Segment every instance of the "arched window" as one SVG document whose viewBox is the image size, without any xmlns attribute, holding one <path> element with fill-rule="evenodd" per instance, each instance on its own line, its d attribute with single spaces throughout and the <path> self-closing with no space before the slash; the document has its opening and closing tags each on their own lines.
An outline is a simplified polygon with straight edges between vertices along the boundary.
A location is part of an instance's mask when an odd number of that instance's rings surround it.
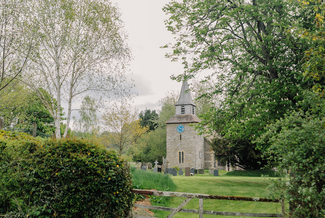
<svg viewBox="0 0 325 218">
<path fill-rule="evenodd" d="M 182 163 L 184 163 L 184 152 L 182 150 Z"/>
<path fill-rule="evenodd" d="M 184 163 L 184 151 L 179 151 L 179 163 Z"/>
<path fill-rule="evenodd" d="M 179 163 L 182 163 L 182 159 L 181 152 L 179 152 Z"/>
</svg>

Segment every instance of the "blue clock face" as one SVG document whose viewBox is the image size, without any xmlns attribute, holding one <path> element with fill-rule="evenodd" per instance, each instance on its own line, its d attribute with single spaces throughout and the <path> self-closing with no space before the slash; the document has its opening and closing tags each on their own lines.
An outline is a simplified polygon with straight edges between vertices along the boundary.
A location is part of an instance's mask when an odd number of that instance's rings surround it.
<svg viewBox="0 0 325 218">
<path fill-rule="evenodd" d="M 178 130 L 176 131 L 180 133 L 184 132 L 185 129 L 183 125 L 178 125 L 176 129 Z"/>
</svg>

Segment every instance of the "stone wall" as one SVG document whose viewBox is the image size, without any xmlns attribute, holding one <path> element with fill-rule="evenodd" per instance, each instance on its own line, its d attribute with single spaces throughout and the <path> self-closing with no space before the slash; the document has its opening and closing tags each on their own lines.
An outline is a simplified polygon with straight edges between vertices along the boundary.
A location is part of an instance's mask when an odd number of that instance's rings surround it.
<svg viewBox="0 0 325 218">
<path fill-rule="evenodd" d="M 210 144 L 207 139 L 204 139 L 204 169 L 213 168 L 215 164 L 214 165 L 215 161 L 215 157 L 214 152 Z"/>
<path fill-rule="evenodd" d="M 198 169 L 204 169 L 204 139 L 202 136 L 198 135 L 195 129 L 187 123 L 182 123 L 185 129 L 183 133 L 178 133 L 175 128 L 180 124 L 167 124 L 167 138 L 166 140 L 167 146 L 166 145 L 167 152 L 168 169 L 174 166 L 178 166 L 183 169 L 187 167 Z M 184 151 L 184 163 L 179 163 L 179 152 Z"/>
</svg>

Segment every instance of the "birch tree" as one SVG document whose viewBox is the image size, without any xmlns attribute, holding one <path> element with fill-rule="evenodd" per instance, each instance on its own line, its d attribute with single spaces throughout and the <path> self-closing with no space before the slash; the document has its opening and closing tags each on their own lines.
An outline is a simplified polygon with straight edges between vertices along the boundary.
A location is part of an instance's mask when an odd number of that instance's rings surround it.
<svg viewBox="0 0 325 218">
<path fill-rule="evenodd" d="M 56 137 L 60 139 L 60 109 L 63 100 L 67 101 L 68 105 L 67 122 L 64 137 L 66 136 L 69 128 L 71 118 L 72 104 L 77 97 L 87 94 L 94 93 L 98 96 L 111 97 L 115 98 L 121 95 L 128 93 L 129 87 L 125 79 L 124 74 L 125 64 L 129 61 L 130 55 L 129 50 L 125 42 L 126 37 L 122 30 L 122 24 L 118 10 L 110 2 L 98 0 L 44 0 L 36 2 L 36 7 L 37 21 L 35 25 L 39 26 L 39 36 L 40 40 L 38 46 L 37 51 L 32 57 L 33 62 L 29 67 L 28 77 L 25 78 L 28 84 L 36 90 L 41 86 L 50 93 L 52 97 L 52 102 L 46 102 L 47 106 L 55 120 L 56 132 Z M 57 106 L 54 105 L 54 97 L 57 101 Z"/>
<path fill-rule="evenodd" d="M 34 44 L 34 36 L 33 32 L 30 27 L 26 25 L 25 21 L 30 18 L 28 15 L 28 1 L 20 0 L 2 0 L 0 3 L 0 93 L 13 82 L 22 72 L 25 67 L 32 48 Z"/>
</svg>

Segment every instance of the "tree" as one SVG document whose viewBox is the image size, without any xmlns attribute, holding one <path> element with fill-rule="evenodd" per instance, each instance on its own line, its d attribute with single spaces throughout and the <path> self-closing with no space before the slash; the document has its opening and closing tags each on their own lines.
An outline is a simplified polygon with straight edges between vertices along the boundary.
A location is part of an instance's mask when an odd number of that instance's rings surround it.
<svg viewBox="0 0 325 218">
<path fill-rule="evenodd" d="M 110 133 L 107 137 L 107 139 L 111 147 L 117 146 L 120 155 L 122 155 L 124 151 L 126 151 L 128 147 L 135 144 L 138 138 L 148 130 L 148 127 L 142 127 L 140 124 L 140 120 L 138 120 L 138 116 L 137 111 L 131 111 L 130 106 L 125 102 L 117 103 L 115 102 L 111 107 L 106 109 L 102 116 L 103 129 Z"/>
<path fill-rule="evenodd" d="M 96 92 L 98 96 L 103 95 L 107 98 L 110 96 L 116 98 L 128 93 L 129 88 L 124 76 L 124 66 L 128 61 L 130 56 L 128 48 L 124 41 L 125 36 L 122 30 L 122 24 L 118 10 L 109 1 L 93 0 L 67 0 L 63 1 L 57 0 L 36 1 L 34 7 L 36 19 L 34 25 L 38 27 L 38 45 L 31 57 L 32 61 L 28 69 L 28 73 L 24 79 L 28 85 L 36 91 L 41 87 L 50 93 L 51 97 L 57 100 L 56 107 L 53 100 L 49 103 L 45 102 L 48 109 L 55 120 L 56 132 L 56 137 L 60 139 L 60 109 L 62 100 L 66 100 L 68 104 L 67 123 L 64 135 L 65 138 L 69 128 L 72 106 L 73 101 L 79 96 L 91 92 Z M 43 100 L 42 94 L 38 93 Z"/>
<path fill-rule="evenodd" d="M 10 85 L 2 92 L 3 96 L 0 99 L 0 116 L 4 118 L 5 124 L 5 128 L 9 129 L 13 123 L 14 128 L 27 133 L 32 134 L 32 124 L 35 123 L 37 124 L 37 129 L 36 136 L 48 136 L 53 134 L 54 128 L 52 125 L 53 123 L 53 118 L 42 102 L 39 98 L 37 94 L 23 84 L 16 81 L 14 86 Z M 49 94 L 44 90 L 40 90 L 48 101 L 50 98 Z M 61 112 L 61 116 L 63 115 Z"/>
<path fill-rule="evenodd" d="M 29 11 L 30 1 L 26 0 L 5 0 L 0 2 L 0 92 L 1 92 L 14 81 L 19 77 L 26 66 L 28 60 L 32 49 L 35 43 L 35 37 L 34 30 L 30 26 L 26 25 L 25 21 L 31 18 Z"/>
<path fill-rule="evenodd" d="M 83 100 L 79 111 L 80 117 L 79 119 L 75 118 L 74 117 L 75 121 L 74 123 L 77 130 L 77 131 L 85 133 L 90 133 L 94 130 L 97 129 L 98 119 L 96 112 L 97 112 L 98 108 L 98 104 L 95 99 L 91 98 L 90 96 L 86 96 Z"/>
<path fill-rule="evenodd" d="M 157 127 L 157 121 L 158 115 L 155 110 L 151 111 L 150 109 L 146 109 L 145 111 L 141 111 L 139 115 L 140 121 L 141 119 L 140 124 L 143 127 L 148 127 L 148 131 L 152 131 L 156 129 Z"/>
<path fill-rule="evenodd" d="M 302 110 L 291 111 L 282 118 L 278 120 L 273 124 L 266 127 L 266 132 L 256 141 L 261 148 L 265 148 L 264 144 L 268 144 L 272 145 L 266 151 L 268 155 L 271 166 L 276 166 L 279 172 L 290 171 L 289 179 L 275 181 L 273 193 L 284 197 L 290 201 L 291 217 L 323 217 L 325 213 L 324 209 L 325 205 L 325 195 L 324 191 L 325 185 L 325 174 L 324 169 L 325 161 L 324 157 L 325 145 L 325 122 L 324 115 L 325 101 L 317 94 L 309 92 L 304 92 L 305 99 L 298 103 Z"/>
<path fill-rule="evenodd" d="M 133 157 L 133 161 L 140 162 L 149 162 L 153 163 L 157 160 L 160 163 L 164 162 L 163 161 L 163 157 L 167 156 L 166 155 L 166 129 L 157 127 L 159 128 L 144 134 L 138 139 L 136 145 L 131 147 L 128 151 L 128 154 Z"/>
<path fill-rule="evenodd" d="M 264 127 L 280 118 L 300 100 L 304 90 L 310 88 L 311 84 L 303 79 L 301 61 L 308 46 L 306 40 L 302 38 L 294 31 L 295 26 L 306 22 L 304 15 L 297 8 L 298 3 L 294 1 L 277 0 L 227 1 L 201 1 L 188 0 L 181 2 L 173 1 L 164 7 L 164 11 L 171 16 L 166 22 L 167 28 L 173 33 L 178 35 L 177 42 L 172 48 L 173 52 L 168 56 L 175 60 L 182 58 L 186 73 L 185 79 L 193 77 L 200 71 L 206 69 L 213 69 L 216 81 L 213 94 L 223 97 L 224 101 L 217 108 L 213 108 L 201 117 L 202 121 L 199 125 L 200 132 L 213 134 L 217 132 L 222 137 L 233 142 L 246 142 L 250 143 L 249 147 L 257 147 L 252 141 L 265 132 Z M 180 80 L 184 75 L 180 75 L 175 78 Z"/>
</svg>

